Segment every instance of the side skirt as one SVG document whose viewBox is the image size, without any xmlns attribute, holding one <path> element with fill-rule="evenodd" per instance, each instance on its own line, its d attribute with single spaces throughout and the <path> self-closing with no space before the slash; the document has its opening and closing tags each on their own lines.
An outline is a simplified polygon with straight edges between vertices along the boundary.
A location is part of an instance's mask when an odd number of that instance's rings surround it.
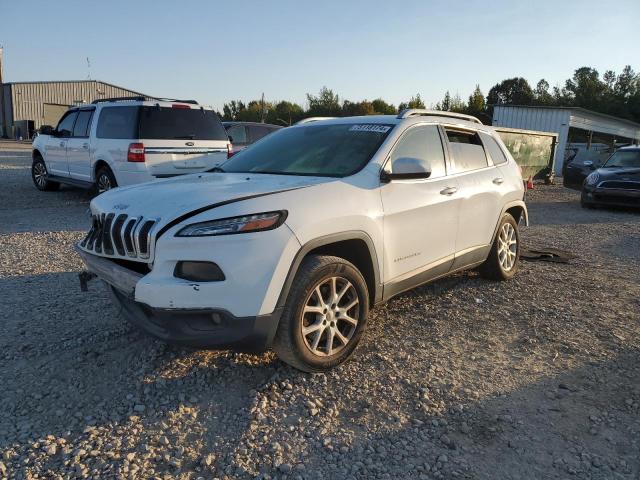
<svg viewBox="0 0 640 480">
<path fill-rule="evenodd" d="M 92 182 L 88 182 L 67 177 L 63 177 L 54 175 L 47 175 L 47 180 L 54 182 L 65 184 L 81 188 L 88 189 L 92 188 L 94 184 Z"/>
</svg>

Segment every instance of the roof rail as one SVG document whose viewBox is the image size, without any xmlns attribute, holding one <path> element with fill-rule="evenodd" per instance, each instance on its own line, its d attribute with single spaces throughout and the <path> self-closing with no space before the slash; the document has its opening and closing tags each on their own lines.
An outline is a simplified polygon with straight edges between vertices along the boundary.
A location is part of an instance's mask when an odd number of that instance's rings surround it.
<svg viewBox="0 0 640 480">
<path fill-rule="evenodd" d="M 92 102 L 92 104 L 96 104 L 106 102 L 129 101 L 144 101 L 148 98 L 147 97 L 141 96 L 133 96 L 129 97 L 116 97 L 97 99 Z"/>
<path fill-rule="evenodd" d="M 295 125 L 297 125 L 314 122 L 317 121 L 333 119 L 337 118 L 339 117 L 328 117 L 319 116 L 315 117 L 309 117 L 301 120 L 295 123 Z"/>
<path fill-rule="evenodd" d="M 163 101 L 170 102 L 176 102 L 190 104 L 198 105 L 198 101 L 191 99 L 180 100 L 182 99 L 161 98 L 154 98 L 153 100 Z"/>
<path fill-rule="evenodd" d="M 464 114 L 446 111 L 431 110 L 425 109 L 405 109 L 398 114 L 397 119 L 403 119 L 416 116 L 435 116 L 444 117 L 455 118 L 475 123 L 482 125 L 482 122 L 477 118 L 473 116 Z"/>
</svg>

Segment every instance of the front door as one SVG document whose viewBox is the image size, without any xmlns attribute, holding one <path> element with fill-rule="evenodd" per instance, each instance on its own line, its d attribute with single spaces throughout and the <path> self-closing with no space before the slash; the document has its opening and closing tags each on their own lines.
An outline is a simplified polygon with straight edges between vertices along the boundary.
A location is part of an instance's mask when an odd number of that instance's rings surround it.
<svg viewBox="0 0 640 480">
<path fill-rule="evenodd" d="M 67 112 L 61 119 L 56 128 L 55 135 L 50 136 L 46 146 L 45 157 L 48 173 L 54 175 L 68 177 L 69 173 L 67 161 L 67 143 L 72 134 L 74 125 L 77 115 L 77 111 Z"/>
<path fill-rule="evenodd" d="M 430 178 L 414 180 L 394 180 L 382 186 L 381 193 L 384 212 L 384 270 L 385 296 L 390 296 L 448 272 L 453 261 L 458 223 L 459 198 L 456 181 L 447 175 L 447 164 L 439 128 L 434 125 L 418 125 L 408 129 L 396 144 L 385 167 L 392 172 L 394 161 L 401 158 L 419 159 L 431 172 Z"/>
</svg>

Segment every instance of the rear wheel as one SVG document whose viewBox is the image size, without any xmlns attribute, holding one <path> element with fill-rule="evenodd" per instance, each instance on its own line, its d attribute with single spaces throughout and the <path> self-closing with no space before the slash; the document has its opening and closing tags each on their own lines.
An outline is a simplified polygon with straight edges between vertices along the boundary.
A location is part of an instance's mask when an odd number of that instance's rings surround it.
<svg viewBox="0 0 640 480">
<path fill-rule="evenodd" d="M 520 251 L 519 233 L 517 223 L 511 214 L 506 213 L 502 218 L 493 244 L 488 258 L 480 268 L 480 274 L 486 278 L 497 280 L 508 280 L 514 276 L 518 268 L 518 263 Z"/>
<path fill-rule="evenodd" d="M 367 286 L 363 277 L 353 264 L 339 257 L 314 255 L 305 259 L 299 269 L 288 297 L 276 335 L 273 346 L 280 359 L 296 368 L 308 372 L 319 372 L 326 371 L 346 361 L 352 354 L 358 344 L 366 325 L 369 301 Z"/>
<path fill-rule="evenodd" d="M 54 191 L 59 189 L 60 185 L 59 183 L 48 180 L 48 172 L 46 166 L 43 159 L 40 155 L 36 155 L 33 161 L 31 170 L 32 178 L 34 184 L 39 190 L 44 191 Z"/>
<path fill-rule="evenodd" d="M 103 166 L 98 169 L 96 173 L 95 188 L 97 194 L 100 194 L 113 188 L 117 187 L 117 183 L 115 177 L 112 172 L 110 168 L 106 166 Z"/>
</svg>

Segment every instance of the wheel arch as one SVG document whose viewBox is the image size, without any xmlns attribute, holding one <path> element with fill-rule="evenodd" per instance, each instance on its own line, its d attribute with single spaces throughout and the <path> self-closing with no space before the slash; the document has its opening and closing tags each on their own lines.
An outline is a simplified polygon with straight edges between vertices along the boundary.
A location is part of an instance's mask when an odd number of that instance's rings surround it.
<svg viewBox="0 0 640 480">
<path fill-rule="evenodd" d="M 361 231 L 351 231 L 324 236 L 310 241 L 303 245 L 295 256 L 286 278 L 277 303 L 277 307 L 284 307 L 293 282 L 303 260 L 310 255 L 330 255 L 342 258 L 354 264 L 363 276 L 368 288 L 371 306 L 382 301 L 382 286 L 380 280 L 380 274 L 377 256 L 373 242 L 369 235 Z"/>
<path fill-rule="evenodd" d="M 38 157 L 41 158 L 44 162 L 44 156 L 37 147 L 32 151 L 32 160 L 34 160 Z"/>
<path fill-rule="evenodd" d="M 99 169 L 103 167 L 107 167 L 112 173 L 115 177 L 115 174 L 108 162 L 102 159 L 98 159 L 94 164 L 93 166 L 92 173 L 92 180 L 95 181 L 97 177 L 97 173 Z"/>
</svg>

